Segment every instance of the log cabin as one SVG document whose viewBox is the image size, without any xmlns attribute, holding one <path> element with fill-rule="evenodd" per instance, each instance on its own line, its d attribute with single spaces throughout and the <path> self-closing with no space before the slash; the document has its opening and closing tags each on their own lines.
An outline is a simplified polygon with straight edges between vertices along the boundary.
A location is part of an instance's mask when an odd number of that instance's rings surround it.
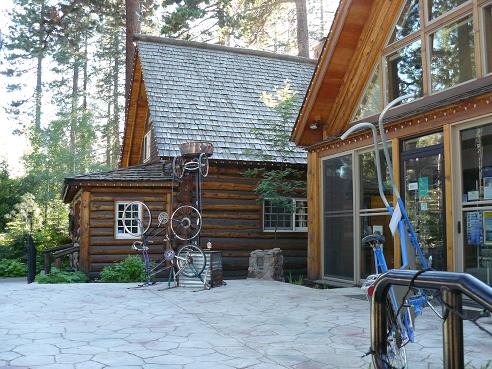
<svg viewBox="0 0 492 369">
<path fill-rule="evenodd" d="M 380 0 L 342 0 L 319 59 L 292 133 L 292 141 L 308 150 L 308 277 L 335 285 L 357 285 L 374 271 L 372 252 L 359 241 L 367 234 L 380 230 L 386 237 L 385 253 L 391 267 L 399 267 L 401 263 L 399 240 L 393 238 L 388 228 L 389 216 L 378 194 L 370 130 L 355 133 L 342 143 L 339 136 L 353 125 L 362 121 L 375 123 L 384 106 L 395 98 L 411 93 L 417 96 L 390 110 L 384 122 L 386 136 L 391 146 L 395 178 L 425 254 L 435 269 L 471 273 L 490 285 L 492 281 L 492 2 L 488 0 Z M 389 185 L 385 190 L 389 198 L 394 197 Z"/>
<path fill-rule="evenodd" d="M 268 200 L 260 201 L 255 191 L 257 179 L 244 177 L 243 172 L 251 168 L 274 168 L 281 162 L 306 172 L 306 152 L 293 145 L 287 156 L 276 151 L 251 131 L 281 123 L 281 117 L 261 100 L 262 92 L 273 92 L 288 82 L 293 92 L 300 96 L 293 110 L 292 125 L 312 74 L 316 62 L 308 59 L 265 52 L 141 35 L 135 35 L 137 48 L 123 137 L 119 168 L 109 172 L 88 174 L 65 179 L 64 202 L 71 204 L 73 239 L 81 244 L 80 264 L 83 271 L 95 276 L 106 266 L 132 253 L 130 247 L 135 238 L 126 236 L 121 220 L 121 212 L 129 201 L 139 200 L 149 205 L 153 214 L 165 209 L 169 214 L 177 203 L 190 201 L 190 183 L 173 183 L 171 172 L 163 172 L 163 163 L 168 163 L 179 153 L 178 144 L 194 140 L 209 141 L 215 146 L 210 162 L 209 174 L 202 182 L 202 206 L 203 226 L 200 239 L 202 243 L 211 242 L 214 250 L 221 250 L 225 277 L 246 277 L 249 253 L 254 250 L 278 247 L 283 249 L 286 273 L 305 274 L 307 249 L 307 214 L 305 194 L 292 197 L 294 213 L 272 207 Z M 254 150 L 266 153 L 270 159 L 253 155 Z"/>
</svg>

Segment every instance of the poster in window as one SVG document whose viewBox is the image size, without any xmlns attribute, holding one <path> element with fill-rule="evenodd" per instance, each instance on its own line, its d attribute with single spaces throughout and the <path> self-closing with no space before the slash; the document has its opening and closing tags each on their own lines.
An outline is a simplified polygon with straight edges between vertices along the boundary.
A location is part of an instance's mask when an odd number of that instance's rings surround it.
<svg viewBox="0 0 492 369">
<path fill-rule="evenodd" d="M 492 177 L 485 177 L 483 178 L 484 188 L 484 199 L 487 200 L 491 200 L 492 198 Z"/>
<path fill-rule="evenodd" d="M 481 244 L 482 232 L 482 215 L 481 211 L 471 211 L 466 213 L 467 245 L 474 246 L 478 246 Z"/>
<path fill-rule="evenodd" d="M 424 197 L 429 195 L 429 178 L 427 177 L 422 177 L 418 178 L 418 187 L 419 197 Z"/>
<path fill-rule="evenodd" d="M 483 220 L 484 240 L 484 244 L 491 245 L 492 245 L 492 211 L 484 211 L 483 214 Z"/>
</svg>

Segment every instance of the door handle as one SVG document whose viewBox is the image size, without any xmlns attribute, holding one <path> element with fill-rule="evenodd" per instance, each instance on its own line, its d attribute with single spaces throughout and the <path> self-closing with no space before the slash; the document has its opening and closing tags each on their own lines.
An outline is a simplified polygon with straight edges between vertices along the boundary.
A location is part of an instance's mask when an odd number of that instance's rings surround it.
<svg viewBox="0 0 492 369">
<path fill-rule="evenodd" d="M 461 221 L 458 221 L 457 224 L 457 228 L 458 234 L 461 234 Z"/>
</svg>

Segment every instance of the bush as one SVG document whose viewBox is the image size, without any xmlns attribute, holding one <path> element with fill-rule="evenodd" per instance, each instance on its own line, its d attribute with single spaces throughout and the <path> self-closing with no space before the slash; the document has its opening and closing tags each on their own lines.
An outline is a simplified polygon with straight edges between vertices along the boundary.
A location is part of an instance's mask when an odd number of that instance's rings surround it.
<svg viewBox="0 0 492 369">
<path fill-rule="evenodd" d="M 27 275 L 27 268 L 25 264 L 18 260 L 12 259 L 0 259 L 0 277 L 21 277 Z"/>
<path fill-rule="evenodd" d="M 61 271 L 56 268 L 52 268 L 51 273 L 49 274 L 40 274 L 36 276 L 35 281 L 41 284 L 47 284 L 70 283 L 85 283 L 89 281 L 88 277 L 84 273 L 79 271 L 73 272 L 65 272 Z"/>
<path fill-rule="evenodd" d="M 127 257 L 122 261 L 111 266 L 105 267 L 100 274 L 99 281 L 104 282 L 118 282 L 122 283 L 133 282 L 141 282 L 145 280 L 145 267 L 142 259 L 138 256 L 133 255 Z"/>
</svg>

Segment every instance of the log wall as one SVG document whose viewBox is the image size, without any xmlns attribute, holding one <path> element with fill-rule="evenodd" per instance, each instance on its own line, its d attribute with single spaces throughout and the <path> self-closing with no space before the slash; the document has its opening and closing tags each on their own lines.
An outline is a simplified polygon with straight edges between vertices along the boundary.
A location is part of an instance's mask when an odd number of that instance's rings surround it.
<svg viewBox="0 0 492 369">
<path fill-rule="evenodd" d="M 262 232 L 263 205 L 257 201 L 258 196 L 254 192 L 256 180 L 244 177 L 242 173 L 245 168 L 230 165 L 226 166 L 222 163 L 211 164 L 209 176 L 204 179 L 202 185 L 202 205 L 203 226 L 201 234 L 201 247 L 205 248 L 208 241 L 212 241 L 213 249 L 222 251 L 224 273 L 227 278 L 237 278 L 246 277 L 250 254 L 252 250 L 280 247 L 284 252 L 284 269 L 287 273 L 306 275 L 307 239 L 307 232 Z M 95 276 L 106 266 L 123 259 L 128 255 L 136 253 L 130 248 L 135 239 L 116 239 L 115 234 L 115 204 L 119 201 L 141 201 L 147 204 L 152 212 L 153 219 L 157 219 L 158 213 L 164 210 L 170 212 L 171 191 L 168 183 L 160 187 L 116 187 L 112 182 L 104 186 L 82 188 L 82 226 L 81 255 L 86 259 L 80 262 L 91 276 Z M 157 258 L 162 249 L 162 244 L 153 246 L 152 252 Z M 178 197 L 178 188 L 175 188 L 175 201 Z M 179 206 L 175 202 L 174 207 Z"/>
</svg>

